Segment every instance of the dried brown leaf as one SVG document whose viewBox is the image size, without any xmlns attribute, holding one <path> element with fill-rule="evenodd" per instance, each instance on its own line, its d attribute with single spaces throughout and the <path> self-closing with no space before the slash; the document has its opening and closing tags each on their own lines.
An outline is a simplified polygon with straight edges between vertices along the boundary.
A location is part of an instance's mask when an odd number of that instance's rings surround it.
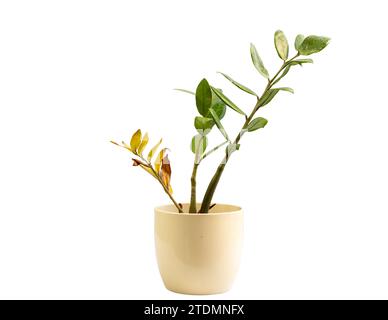
<svg viewBox="0 0 388 320">
<path fill-rule="evenodd" d="M 167 188 L 170 186 L 171 174 L 171 166 L 168 157 L 168 155 L 167 155 L 163 158 L 162 162 L 160 174 L 163 183 Z"/>
</svg>

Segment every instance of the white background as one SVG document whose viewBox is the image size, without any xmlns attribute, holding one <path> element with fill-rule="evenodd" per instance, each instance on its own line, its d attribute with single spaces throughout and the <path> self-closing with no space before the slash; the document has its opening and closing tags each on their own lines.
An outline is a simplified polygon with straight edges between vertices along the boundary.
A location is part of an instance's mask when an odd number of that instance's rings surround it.
<svg viewBox="0 0 388 320">
<path fill-rule="evenodd" d="M 271 74 L 280 66 L 280 61 L 273 47 L 273 32 L 278 29 L 284 30 L 291 44 L 298 33 L 330 36 L 333 40 L 325 51 L 312 57 L 315 64 L 292 70 L 282 83 L 295 89 L 295 95 L 281 93 L 260 113 L 270 121 L 265 129 L 244 136 L 240 151 L 234 154 L 222 178 L 215 201 L 241 205 L 245 212 L 245 247 L 240 271 L 232 291 L 216 297 L 222 299 L 325 298 L 388 298 L 388 172 L 387 165 L 388 109 L 386 95 L 387 19 L 383 1 L 167 1 L 1 1 L 0 9 L 0 298 L 108 298 L 129 299 L 146 298 L 179 299 L 188 297 L 168 292 L 163 286 L 156 265 L 153 240 L 153 207 L 169 201 L 158 185 L 140 169 L 131 167 L 130 155 L 110 144 L 109 140 L 127 140 L 138 127 L 148 131 L 153 143 L 162 137 L 171 151 L 175 196 L 181 203 L 188 200 L 190 173 L 193 159 L 189 147 L 196 110 L 191 96 L 171 90 L 177 86 L 193 90 L 203 77 L 223 89 L 247 113 L 255 102 L 215 73 L 221 70 L 255 90 L 262 91 L 265 82 L 250 63 L 249 43 L 253 41 Z M 199 172 L 200 195 L 222 154 L 202 163 Z M 224 125 L 235 135 L 244 119 L 229 110 Z M 223 140 L 216 129 L 210 138 L 211 146 Z"/>
</svg>

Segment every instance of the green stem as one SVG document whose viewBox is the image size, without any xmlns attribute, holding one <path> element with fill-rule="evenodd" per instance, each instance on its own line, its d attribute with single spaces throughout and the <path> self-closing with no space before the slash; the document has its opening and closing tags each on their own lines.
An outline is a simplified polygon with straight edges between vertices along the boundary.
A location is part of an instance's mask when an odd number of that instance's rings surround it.
<svg viewBox="0 0 388 320">
<path fill-rule="evenodd" d="M 222 174 L 226 165 L 226 161 L 224 164 L 225 159 L 225 157 L 223 161 L 220 165 L 219 165 L 216 171 L 209 184 L 203 199 L 199 213 L 203 214 L 204 213 L 208 213 L 211 201 Z"/>
<path fill-rule="evenodd" d="M 197 213 L 197 208 L 196 203 L 197 205 L 196 198 L 196 179 L 198 167 L 201 162 L 201 161 L 220 148 L 227 143 L 229 142 L 227 141 L 224 142 L 216 146 L 201 156 L 198 154 L 198 150 L 197 150 L 192 172 L 191 181 L 191 195 L 190 200 L 189 213 Z"/>
<path fill-rule="evenodd" d="M 208 213 L 215 191 L 220 180 L 222 174 L 229 159 L 231 154 L 227 153 L 219 165 L 216 171 L 209 184 L 204 196 L 199 213 Z M 234 144 L 238 144 L 248 125 L 254 116 L 254 112 L 252 111 L 251 116 L 247 117 L 245 122 L 240 132 L 234 140 Z M 259 104 L 259 100 L 258 98 L 254 110 L 255 110 Z"/>
<path fill-rule="evenodd" d="M 200 161 L 201 161 L 207 157 L 212 153 L 214 152 L 229 142 L 230 141 L 224 141 L 224 142 L 218 145 L 212 149 L 210 150 L 201 157 Z"/>
<path fill-rule="evenodd" d="M 195 162 L 193 168 L 191 179 L 191 197 L 190 202 L 189 213 L 195 213 L 197 212 L 196 203 L 196 179 L 197 171 L 199 164 L 200 163 Z"/>
<path fill-rule="evenodd" d="M 223 159 L 219 165 L 209 184 L 204 196 L 199 213 L 208 213 L 210 205 L 216 189 L 221 177 L 227 163 L 231 154 L 227 154 Z M 237 136 L 234 141 L 234 144 L 238 144 L 242 136 L 245 132 L 248 126 L 255 114 L 261 106 L 259 97 L 258 96 L 256 104 L 253 109 L 250 115 L 246 119 L 242 128 Z M 273 84 L 276 79 L 292 60 L 299 56 L 299 53 L 297 55 L 285 62 L 283 64 L 279 70 L 272 79 L 268 79 L 268 83 L 261 96 L 264 96 L 271 88 Z"/>
</svg>

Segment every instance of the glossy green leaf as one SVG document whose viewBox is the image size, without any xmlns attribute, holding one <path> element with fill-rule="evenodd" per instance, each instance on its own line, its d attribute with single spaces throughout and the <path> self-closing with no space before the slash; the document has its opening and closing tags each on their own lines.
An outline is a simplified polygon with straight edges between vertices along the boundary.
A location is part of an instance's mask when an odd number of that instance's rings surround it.
<svg viewBox="0 0 388 320">
<path fill-rule="evenodd" d="M 294 94 L 294 90 L 292 88 L 288 87 L 281 87 L 277 88 L 273 88 L 276 90 L 284 91 L 289 92 L 293 94 Z"/>
<path fill-rule="evenodd" d="M 213 87 L 211 87 L 211 88 L 216 95 L 228 106 L 237 112 L 244 115 L 246 114 L 239 108 L 228 98 L 223 94 L 220 90 Z"/>
<path fill-rule="evenodd" d="M 302 65 L 306 63 L 313 63 L 313 60 L 311 59 L 295 59 L 297 60 L 290 61 L 289 66 L 300 65 Z"/>
<path fill-rule="evenodd" d="M 214 125 L 214 121 L 210 118 L 205 117 L 201 117 L 197 116 L 198 117 L 195 117 L 194 125 L 197 130 L 201 135 L 205 135 L 209 133 L 211 129 Z"/>
<path fill-rule="evenodd" d="M 265 68 L 263 63 L 254 45 L 252 43 L 250 47 L 250 52 L 252 60 L 253 63 L 255 67 L 259 72 L 262 75 L 266 78 L 269 79 L 269 75 L 267 69 Z"/>
<path fill-rule="evenodd" d="M 213 109 L 217 114 L 220 119 L 222 119 L 224 116 L 226 112 L 226 106 L 224 102 L 212 91 L 212 102 L 211 107 L 209 110 L 209 112 L 206 117 L 211 118 L 210 109 Z M 221 89 L 217 89 L 220 90 L 222 93 L 222 90 Z"/>
<path fill-rule="evenodd" d="M 248 129 L 249 133 L 250 132 L 257 130 L 261 128 L 264 128 L 268 122 L 265 118 L 259 117 L 258 117 L 254 119 L 249 123 L 247 130 Z"/>
<path fill-rule="evenodd" d="M 281 30 L 277 30 L 275 33 L 274 38 L 274 42 L 276 50 L 279 56 L 282 60 L 286 61 L 288 57 L 289 47 L 287 39 L 283 32 Z"/>
<path fill-rule="evenodd" d="M 226 140 L 229 140 L 228 134 L 226 132 L 219 118 L 218 117 L 217 113 L 211 108 L 210 111 L 212 117 L 217 127 L 222 134 L 224 136 Z"/>
<path fill-rule="evenodd" d="M 189 90 L 177 88 L 174 89 L 174 90 L 190 94 L 195 95 L 195 93 Z"/>
<path fill-rule="evenodd" d="M 306 63 L 313 63 L 313 60 L 311 59 L 298 59 L 296 60 L 290 61 L 285 68 L 280 76 L 274 81 L 272 85 L 274 85 L 280 81 L 289 71 L 291 67 L 292 66 L 299 65 L 301 66 Z"/>
<path fill-rule="evenodd" d="M 221 72 L 218 72 L 222 75 L 227 79 L 233 84 L 240 89 L 252 95 L 257 96 L 257 94 L 253 91 L 245 86 L 236 81 L 229 76 Z"/>
<path fill-rule="evenodd" d="M 211 118 L 211 115 L 210 110 L 212 110 L 217 113 L 218 118 L 222 119 L 224 116 L 226 112 L 226 106 L 225 104 L 221 102 L 220 104 L 216 104 L 209 109 L 209 112 L 207 116 L 209 118 Z"/>
<path fill-rule="evenodd" d="M 274 81 L 272 85 L 273 85 L 280 81 L 289 71 L 291 67 L 289 64 L 286 68 L 285 66 L 285 68 L 280 76 L 278 76 L 278 78 Z"/>
<path fill-rule="evenodd" d="M 280 90 L 273 89 L 269 89 L 259 100 L 259 106 L 262 107 L 268 104 L 276 95 L 279 91 Z"/>
<path fill-rule="evenodd" d="M 281 87 L 279 88 L 274 88 L 269 90 L 260 98 L 259 102 L 259 106 L 262 107 L 266 105 L 272 101 L 272 99 L 276 96 L 279 91 L 288 91 L 286 92 L 294 93 L 293 89 L 288 87 Z"/>
<path fill-rule="evenodd" d="M 208 113 L 209 108 L 211 107 L 212 99 L 212 92 L 209 84 L 207 80 L 206 79 L 202 79 L 198 86 L 196 90 L 195 96 L 196 100 L 196 104 L 198 111 L 202 116 L 206 116 Z"/>
<path fill-rule="evenodd" d="M 304 35 L 300 34 L 298 35 L 297 35 L 294 42 L 294 46 L 297 51 L 299 51 L 300 46 L 305 38 Z"/>
<path fill-rule="evenodd" d="M 322 50 L 329 44 L 330 38 L 327 37 L 315 36 L 312 35 L 305 38 L 299 47 L 299 53 L 303 55 L 310 55 L 321 51 Z"/>
<path fill-rule="evenodd" d="M 199 134 L 192 138 L 191 147 L 192 152 L 193 152 L 195 155 L 198 149 L 199 154 L 203 154 L 204 153 L 206 149 L 208 144 L 208 140 L 207 137 Z"/>
</svg>

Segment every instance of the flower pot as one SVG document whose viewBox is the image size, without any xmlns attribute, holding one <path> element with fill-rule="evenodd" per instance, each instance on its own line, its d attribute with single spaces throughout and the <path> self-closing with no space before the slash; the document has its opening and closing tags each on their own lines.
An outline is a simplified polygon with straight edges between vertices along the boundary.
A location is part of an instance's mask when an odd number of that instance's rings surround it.
<svg viewBox="0 0 388 320">
<path fill-rule="evenodd" d="M 177 293 L 190 294 L 215 294 L 225 292 L 229 290 L 233 282 L 239 267 L 243 238 L 243 213 L 240 207 L 230 205 L 218 204 L 207 214 L 200 214 L 178 213 L 173 205 L 162 206 L 155 208 L 155 240 L 157 260 L 160 273 L 166 288 Z M 187 203 L 184 207 L 184 212 L 188 211 Z"/>
</svg>

